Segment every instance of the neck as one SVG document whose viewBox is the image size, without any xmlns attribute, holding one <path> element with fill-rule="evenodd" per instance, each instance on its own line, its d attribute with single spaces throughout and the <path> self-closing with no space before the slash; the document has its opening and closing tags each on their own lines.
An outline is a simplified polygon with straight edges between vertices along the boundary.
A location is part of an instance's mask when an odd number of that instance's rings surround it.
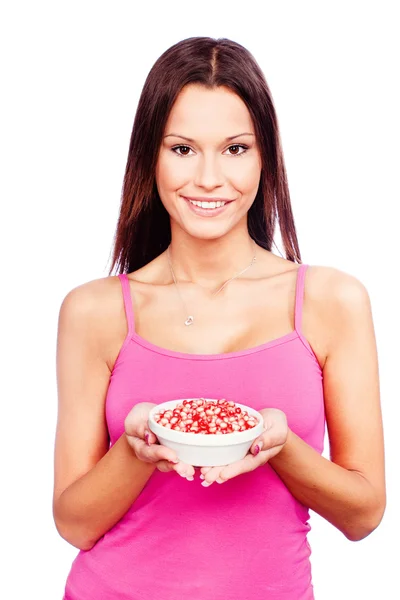
<svg viewBox="0 0 400 600">
<path fill-rule="evenodd" d="M 188 236 L 186 240 L 177 239 L 173 235 L 169 250 L 170 258 L 175 276 L 178 282 L 187 282 L 194 283 L 211 290 L 217 287 L 244 269 L 251 263 L 257 247 L 247 231 L 241 234 L 230 232 L 229 236 L 211 240 L 202 240 Z"/>
</svg>

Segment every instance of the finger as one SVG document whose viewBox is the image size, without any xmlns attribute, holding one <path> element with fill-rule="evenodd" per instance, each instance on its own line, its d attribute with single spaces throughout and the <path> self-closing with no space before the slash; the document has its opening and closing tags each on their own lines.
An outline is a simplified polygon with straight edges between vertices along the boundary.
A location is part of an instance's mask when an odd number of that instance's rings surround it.
<svg viewBox="0 0 400 600">
<path fill-rule="evenodd" d="M 173 467 L 176 472 L 180 475 L 190 480 L 194 480 L 196 473 L 194 466 L 191 465 L 181 461 Z"/>
<path fill-rule="evenodd" d="M 199 478 L 203 479 L 202 484 L 203 487 L 207 487 L 213 483 L 218 480 L 221 470 L 225 467 L 217 466 L 219 467 L 215 467 L 207 468 L 206 474 L 201 474 Z"/>
<path fill-rule="evenodd" d="M 180 474 L 183 469 L 182 463 L 179 462 L 177 463 L 172 462 L 168 460 L 161 460 L 156 463 L 157 469 L 163 472 L 169 472 L 174 471 Z"/>
<path fill-rule="evenodd" d="M 254 442 L 250 451 L 250 452 L 253 456 L 257 456 L 257 455 L 262 449 L 264 445 L 264 439 L 262 438 L 260 438 Z"/>
<path fill-rule="evenodd" d="M 251 454 L 247 454 L 244 458 L 222 468 L 219 474 L 217 481 L 219 483 L 223 483 L 241 474 L 253 471 L 264 463 L 265 459 L 262 455 L 257 457 L 252 456 Z"/>
<path fill-rule="evenodd" d="M 279 453 L 282 449 L 283 447 L 283 443 L 282 445 L 278 445 L 271 448 L 266 449 L 261 452 L 260 455 L 263 459 L 262 464 L 264 464 Z"/>
<path fill-rule="evenodd" d="M 169 461 L 165 460 L 161 460 L 156 463 L 156 465 L 157 469 L 162 472 L 169 472 L 173 470 L 175 470 L 176 465 L 173 463 Z"/>
<path fill-rule="evenodd" d="M 201 467 L 201 469 L 200 470 L 202 475 L 204 475 L 209 472 L 212 468 L 213 467 Z"/>
<path fill-rule="evenodd" d="M 273 426 L 266 430 L 253 442 L 250 451 L 255 457 L 261 450 L 265 450 L 271 449 L 282 446 L 285 441 L 283 432 L 278 428 Z"/>
<path fill-rule="evenodd" d="M 175 452 L 171 449 L 159 444 L 152 444 L 148 446 L 145 441 L 141 439 L 136 437 L 132 437 L 130 441 L 135 451 L 136 456 L 141 460 L 148 462 L 157 462 L 161 460 L 173 461 L 177 464 L 179 460 Z"/>
<path fill-rule="evenodd" d="M 159 442 L 158 441 L 158 439 L 156 435 L 150 430 L 150 424 L 149 420 L 148 420 L 144 429 L 144 436 L 145 438 L 147 434 L 147 439 L 145 440 L 148 445 Z"/>
<path fill-rule="evenodd" d="M 151 432 L 149 428 L 146 428 L 144 431 L 144 439 L 147 445 L 149 446 L 158 442 L 158 438 L 156 436 L 153 432 Z"/>
<path fill-rule="evenodd" d="M 183 478 L 185 478 L 190 481 L 193 481 L 195 476 L 195 471 L 194 467 L 185 463 L 181 462 L 175 464 L 168 461 L 159 461 L 157 464 L 157 469 L 163 472 L 167 472 L 174 471 Z"/>
<path fill-rule="evenodd" d="M 136 438 L 136 444 L 138 448 L 136 453 L 139 458 L 147 462 L 156 462 L 157 464 L 161 461 L 165 461 L 166 465 L 170 465 L 170 468 L 165 470 L 176 470 L 178 474 L 191 480 L 194 480 L 195 470 L 193 466 L 179 460 L 179 459 L 174 451 L 162 445 L 156 444 L 149 446 L 142 440 L 140 438 Z"/>
</svg>

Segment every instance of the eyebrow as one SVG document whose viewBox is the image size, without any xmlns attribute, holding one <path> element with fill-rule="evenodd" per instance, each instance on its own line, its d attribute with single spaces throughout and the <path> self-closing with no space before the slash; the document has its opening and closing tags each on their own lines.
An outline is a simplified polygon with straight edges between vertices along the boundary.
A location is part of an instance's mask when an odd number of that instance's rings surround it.
<svg viewBox="0 0 400 600">
<path fill-rule="evenodd" d="M 165 135 L 164 139 L 171 136 L 181 138 L 190 142 L 195 142 L 195 140 L 191 138 L 183 136 L 178 134 L 172 133 Z M 247 135 L 252 136 L 256 135 L 255 134 L 247 132 L 239 134 L 227 137 L 224 141 L 229 141 L 241 136 Z"/>
</svg>

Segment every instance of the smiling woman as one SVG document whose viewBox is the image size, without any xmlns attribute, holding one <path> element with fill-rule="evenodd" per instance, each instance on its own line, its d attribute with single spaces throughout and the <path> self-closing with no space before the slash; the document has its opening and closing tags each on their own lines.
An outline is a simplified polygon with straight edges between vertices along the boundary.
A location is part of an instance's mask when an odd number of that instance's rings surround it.
<svg viewBox="0 0 400 600">
<path fill-rule="evenodd" d="M 247 214 L 254 201 L 260 181 L 262 162 L 250 114 L 243 100 L 228 88 L 221 86 L 211 90 L 201 85 L 190 84 L 181 91 L 171 110 L 166 123 L 166 132 L 159 152 L 156 173 L 157 189 L 165 209 L 172 217 L 171 228 L 180 228 L 194 237 L 210 240 L 221 237 L 234 228 L 247 229 Z M 184 139 L 192 145 L 176 146 L 177 139 Z M 194 218 L 193 215 L 214 217 L 213 221 Z M 224 132 L 233 130 L 239 133 L 225 137 Z M 248 143 L 239 147 L 239 141 Z M 177 155 L 177 149 L 186 151 Z M 191 132 L 189 137 L 182 134 Z M 232 145 L 234 139 L 238 144 Z M 216 201 L 221 203 L 217 208 Z"/>
<path fill-rule="evenodd" d="M 361 540 L 379 525 L 385 506 L 385 484 L 377 357 L 369 295 L 361 282 L 336 268 L 302 265 L 291 205 L 275 110 L 267 83 L 254 57 L 243 46 L 225 38 L 194 37 L 173 45 L 156 62 L 144 83 L 131 136 L 110 275 L 78 286 L 65 297 L 60 311 L 57 357 L 59 407 L 56 439 L 53 514 L 60 535 L 80 550 L 73 564 L 65 587 L 65 600 L 136 600 L 144 598 L 208 600 L 225 599 L 313 600 L 309 542 L 309 509 L 315 510 L 351 540 Z M 257 412 L 260 426 L 245 457 L 226 465 L 209 467 L 187 464 L 172 447 L 163 446 L 149 427 L 149 411 L 166 401 L 218 398 L 222 405 L 194 415 L 181 410 L 178 435 L 192 434 L 210 418 L 210 431 L 232 436 L 229 407 L 244 405 Z M 286 258 L 272 254 L 276 221 L 280 227 Z M 321 457 L 326 424 L 329 434 L 331 461 Z"/>
</svg>

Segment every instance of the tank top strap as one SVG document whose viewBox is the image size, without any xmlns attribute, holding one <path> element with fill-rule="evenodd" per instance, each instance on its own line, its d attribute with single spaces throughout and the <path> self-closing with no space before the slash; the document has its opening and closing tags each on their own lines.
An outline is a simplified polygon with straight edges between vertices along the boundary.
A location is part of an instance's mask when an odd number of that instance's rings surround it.
<svg viewBox="0 0 400 600">
<path fill-rule="evenodd" d="M 133 307 L 130 287 L 129 280 L 127 274 L 123 273 L 118 275 L 121 282 L 122 287 L 122 291 L 128 328 L 128 337 L 134 334 L 135 328 Z"/>
<path fill-rule="evenodd" d="M 307 264 L 301 264 L 299 268 L 298 267 L 296 286 L 295 312 L 295 329 L 297 333 L 302 334 L 302 325 L 303 303 L 304 299 L 305 277 L 306 271 L 309 265 Z"/>
</svg>

